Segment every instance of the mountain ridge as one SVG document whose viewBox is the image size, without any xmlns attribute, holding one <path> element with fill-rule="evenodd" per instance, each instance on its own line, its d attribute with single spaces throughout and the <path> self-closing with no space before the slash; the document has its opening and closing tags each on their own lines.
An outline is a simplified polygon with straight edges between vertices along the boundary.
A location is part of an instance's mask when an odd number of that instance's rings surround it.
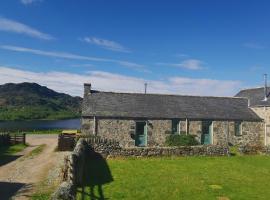
<svg viewBox="0 0 270 200">
<path fill-rule="evenodd" d="M 73 97 L 67 94 L 57 92 L 45 86 L 42 86 L 36 83 L 24 82 L 22 83 L 7 83 L 0 86 L 0 120 L 20 120 L 43 119 L 59 119 L 76 118 L 81 116 L 81 109 L 82 97 Z"/>
</svg>

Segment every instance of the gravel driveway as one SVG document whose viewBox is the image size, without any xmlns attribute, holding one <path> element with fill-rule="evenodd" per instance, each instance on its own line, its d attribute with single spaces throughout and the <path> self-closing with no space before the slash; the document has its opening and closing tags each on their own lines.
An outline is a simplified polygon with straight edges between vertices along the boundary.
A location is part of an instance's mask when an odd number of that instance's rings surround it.
<svg viewBox="0 0 270 200">
<path fill-rule="evenodd" d="M 25 199 L 29 199 L 29 196 L 33 191 L 34 186 L 47 177 L 50 173 L 49 171 L 58 164 L 61 159 L 63 161 L 64 153 L 59 152 L 55 152 L 57 145 L 57 135 L 47 134 L 42 135 L 26 135 L 26 141 L 30 146 L 23 151 L 17 154 L 21 157 L 7 164 L 0 167 L 0 194 L 1 200 L 7 199 L 13 196 L 12 200 L 13 199 L 18 199 L 20 200 Z M 33 157 L 25 156 L 30 152 L 38 146 L 43 144 L 46 145 L 43 151 L 39 154 Z"/>
</svg>

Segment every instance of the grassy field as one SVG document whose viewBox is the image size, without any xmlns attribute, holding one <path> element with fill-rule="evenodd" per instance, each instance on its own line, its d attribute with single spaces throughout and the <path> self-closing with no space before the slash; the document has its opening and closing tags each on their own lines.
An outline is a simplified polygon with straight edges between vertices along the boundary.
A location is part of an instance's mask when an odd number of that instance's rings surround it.
<svg viewBox="0 0 270 200">
<path fill-rule="evenodd" d="M 1 156 L 14 155 L 16 153 L 21 151 L 25 148 L 26 148 L 27 145 L 21 144 L 16 144 L 18 145 L 6 146 L 0 146 L 0 159 L 1 161 Z"/>
<path fill-rule="evenodd" d="M 105 199 L 116 200 L 124 199 L 127 200 L 162 200 L 166 199 L 171 200 L 238 200 L 253 200 L 251 199 L 268 200 L 270 197 L 270 157 L 264 156 L 236 156 L 232 157 L 193 157 L 171 158 L 152 158 L 148 159 L 144 158 L 134 159 L 111 159 L 107 161 L 114 180 L 113 182 L 103 185 L 102 189 Z M 86 187 L 85 194 L 85 199 L 90 199 L 90 189 Z M 94 189 L 95 196 L 101 196 L 96 185 Z M 81 192 L 78 192 L 77 199 L 82 199 Z"/>
<path fill-rule="evenodd" d="M 14 134 L 19 134 L 23 133 L 30 134 L 58 134 L 62 133 L 63 130 L 61 129 L 51 129 L 49 130 L 36 130 L 20 131 L 13 131 L 12 133 L 12 131 L 9 133 Z"/>
</svg>

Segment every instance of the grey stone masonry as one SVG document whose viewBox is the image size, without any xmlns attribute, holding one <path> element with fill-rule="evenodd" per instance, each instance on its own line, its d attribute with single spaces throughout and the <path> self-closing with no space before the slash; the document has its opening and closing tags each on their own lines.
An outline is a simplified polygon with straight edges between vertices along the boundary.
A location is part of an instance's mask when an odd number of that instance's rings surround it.
<svg viewBox="0 0 270 200">
<path fill-rule="evenodd" d="M 224 145 L 228 144 L 235 145 L 258 145 L 263 146 L 264 144 L 264 123 L 262 122 L 245 122 L 247 121 L 242 122 L 241 129 L 241 134 L 238 136 L 236 136 L 235 131 L 235 122 L 233 121 L 214 121 L 213 124 L 213 144 L 218 145 Z"/>
<path fill-rule="evenodd" d="M 85 135 L 95 135 L 104 138 L 109 139 L 113 139 L 119 142 L 122 147 L 135 147 L 136 119 L 110 119 L 96 118 L 95 120 L 92 118 L 82 118 L 82 133 Z M 249 144 L 264 145 L 265 136 L 264 129 L 265 131 L 264 122 L 257 122 L 242 121 L 241 130 L 241 135 L 236 136 L 235 131 L 235 121 L 212 121 L 212 144 L 217 145 L 226 145 L 230 144 L 235 145 L 245 145 Z M 166 138 L 171 132 L 172 128 L 172 120 L 166 119 L 151 119 L 149 120 L 144 120 L 147 124 L 147 146 L 150 147 L 164 146 Z M 189 120 L 186 128 L 186 121 L 181 119 L 180 124 L 181 133 L 186 133 L 185 128 L 189 129 L 187 134 L 195 135 L 198 142 L 201 142 L 202 130 L 202 121 L 198 120 Z"/>
<path fill-rule="evenodd" d="M 209 145 L 190 146 L 172 147 L 135 147 L 123 148 L 116 142 L 106 141 L 108 142 L 96 142 L 91 138 L 85 138 L 85 140 L 93 149 L 95 151 L 99 153 L 104 157 L 149 157 L 172 156 L 222 156 L 229 155 L 229 150 L 227 146 Z M 100 140 L 103 141 L 105 140 Z"/>
</svg>

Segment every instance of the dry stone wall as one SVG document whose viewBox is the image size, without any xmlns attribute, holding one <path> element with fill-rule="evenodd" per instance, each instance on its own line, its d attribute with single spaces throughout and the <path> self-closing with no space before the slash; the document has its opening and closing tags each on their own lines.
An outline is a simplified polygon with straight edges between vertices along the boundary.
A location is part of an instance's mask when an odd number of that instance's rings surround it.
<svg viewBox="0 0 270 200">
<path fill-rule="evenodd" d="M 85 140 L 86 139 L 81 138 L 77 143 L 75 148 L 73 152 L 65 159 L 65 166 L 63 177 L 62 176 L 63 181 L 62 183 L 57 189 L 52 196 L 51 200 L 75 200 L 76 198 L 76 187 L 81 184 L 85 163 L 86 154 L 88 146 L 88 145 Z"/>
<path fill-rule="evenodd" d="M 88 138 L 90 139 L 85 138 L 86 142 L 97 152 L 106 157 L 149 157 L 172 156 L 224 156 L 229 154 L 229 150 L 227 146 L 207 145 L 192 146 L 170 147 L 136 147 L 122 148 L 118 143 L 114 141 L 110 141 L 100 140 L 102 142 L 94 142 L 93 138 Z"/>
</svg>

